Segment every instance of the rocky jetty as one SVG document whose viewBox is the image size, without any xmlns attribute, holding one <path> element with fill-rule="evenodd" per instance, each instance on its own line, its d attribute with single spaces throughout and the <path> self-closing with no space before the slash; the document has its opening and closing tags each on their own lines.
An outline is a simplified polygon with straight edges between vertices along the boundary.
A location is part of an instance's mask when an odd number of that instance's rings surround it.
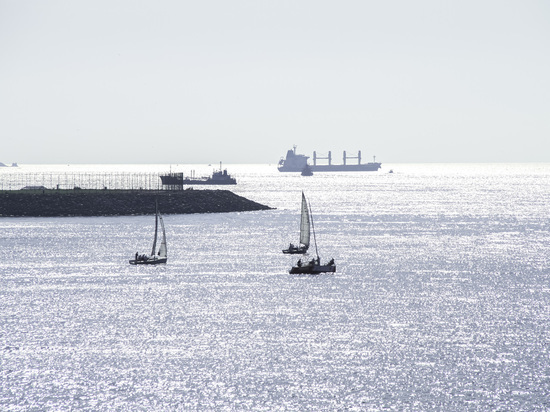
<svg viewBox="0 0 550 412">
<path fill-rule="evenodd" d="M 129 191 L 119 190 L 56 190 L 40 189 L 36 190 L 6 191 L 0 193 L 0 216 L 27 217 L 89 216 L 139 215 L 154 213 L 156 199 L 162 214 L 216 213 L 266 210 L 271 208 L 237 195 L 228 190 L 193 190 L 171 191 L 136 190 Z"/>
</svg>

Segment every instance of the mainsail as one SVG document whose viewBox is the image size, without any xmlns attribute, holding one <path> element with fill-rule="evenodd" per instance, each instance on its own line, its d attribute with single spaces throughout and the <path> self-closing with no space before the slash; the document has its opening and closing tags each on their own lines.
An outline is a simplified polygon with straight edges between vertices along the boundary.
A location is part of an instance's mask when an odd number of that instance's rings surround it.
<svg viewBox="0 0 550 412">
<path fill-rule="evenodd" d="M 300 233 L 300 243 L 309 248 L 310 240 L 310 219 L 308 207 L 306 199 L 304 194 L 302 191 L 302 205 L 301 210 Z"/>
<path fill-rule="evenodd" d="M 151 256 L 156 256 L 156 248 L 158 236 L 158 223 L 160 219 L 160 221 L 162 232 L 162 239 L 159 251 L 159 258 L 167 258 L 167 249 L 165 229 L 163 219 L 158 210 L 158 206 L 157 204 L 155 214 L 155 229 L 154 240 L 152 249 Z"/>
<path fill-rule="evenodd" d="M 155 256 L 156 252 L 156 247 L 158 231 L 158 207 L 156 207 L 155 214 L 155 227 L 154 240 L 152 248 L 151 256 Z"/>
<path fill-rule="evenodd" d="M 159 251 L 159 257 L 162 258 L 166 258 L 167 256 L 167 248 L 165 230 L 162 216 L 159 213 L 160 224 L 161 222 L 162 234 L 163 236 Z"/>
</svg>

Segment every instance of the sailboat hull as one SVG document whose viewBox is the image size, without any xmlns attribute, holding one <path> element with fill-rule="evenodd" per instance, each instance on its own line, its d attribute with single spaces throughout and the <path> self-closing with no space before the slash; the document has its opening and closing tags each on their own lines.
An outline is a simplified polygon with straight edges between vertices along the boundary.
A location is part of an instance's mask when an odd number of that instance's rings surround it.
<svg viewBox="0 0 550 412">
<path fill-rule="evenodd" d="M 308 248 L 309 247 L 303 246 L 301 247 L 290 247 L 281 251 L 285 254 L 304 254 L 307 252 Z"/>
<path fill-rule="evenodd" d="M 153 259 L 143 260 L 129 260 L 129 263 L 133 265 L 153 265 L 158 264 L 167 263 L 167 258 L 151 258 Z"/>
<path fill-rule="evenodd" d="M 335 265 L 305 265 L 303 266 L 293 266 L 289 272 L 291 274 L 312 274 L 329 273 L 333 273 L 337 271 Z"/>
</svg>

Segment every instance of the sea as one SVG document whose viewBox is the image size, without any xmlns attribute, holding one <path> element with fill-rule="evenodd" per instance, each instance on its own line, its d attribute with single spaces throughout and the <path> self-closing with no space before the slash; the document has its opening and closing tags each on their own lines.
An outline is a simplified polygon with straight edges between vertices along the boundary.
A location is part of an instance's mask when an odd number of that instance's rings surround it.
<svg viewBox="0 0 550 412">
<path fill-rule="evenodd" d="M 216 214 L 165 215 L 169 263 L 156 266 L 129 266 L 136 252 L 151 253 L 155 218 L 151 215 L 110 217 L 0 218 L 0 411 L 372 411 L 463 411 L 467 410 L 550 411 L 550 164 L 384 164 L 379 172 L 298 174 L 277 172 L 276 165 L 224 165 L 239 183 L 226 189 L 273 208 L 266 211 Z M 308 255 L 336 261 L 335 274 L 289 275 L 298 258 L 281 253 L 291 243 L 298 243 L 301 193 L 310 201 L 316 240 Z M 177 165 L 20 165 L 21 173 L 109 173 L 178 171 L 208 174 L 218 165 Z"/>
</svg>

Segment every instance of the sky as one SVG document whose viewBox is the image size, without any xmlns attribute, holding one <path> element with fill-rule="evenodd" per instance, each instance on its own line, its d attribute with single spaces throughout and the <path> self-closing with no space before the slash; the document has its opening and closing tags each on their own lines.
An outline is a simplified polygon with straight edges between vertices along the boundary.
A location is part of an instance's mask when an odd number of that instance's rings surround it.
<svg viewBox="0 0 550 412">
<path fill-rule="evenodd" d="M 380 162 L 550 162 L 550 1 L 465 0 L 457 1 L 361 0 L 203 0 L 108 1 L 0 0 L 0 162 L 27 164 L 102 163 L 198 164 L 203 163 L 275 163 L 295 144 L 298 152 L 311 156 L 314 150 L 321 154 L 331 150 L 336 160 L 344 149 L 350 153 L 361 151 L 365 161 L 375 155 Z"/>
</svg>

